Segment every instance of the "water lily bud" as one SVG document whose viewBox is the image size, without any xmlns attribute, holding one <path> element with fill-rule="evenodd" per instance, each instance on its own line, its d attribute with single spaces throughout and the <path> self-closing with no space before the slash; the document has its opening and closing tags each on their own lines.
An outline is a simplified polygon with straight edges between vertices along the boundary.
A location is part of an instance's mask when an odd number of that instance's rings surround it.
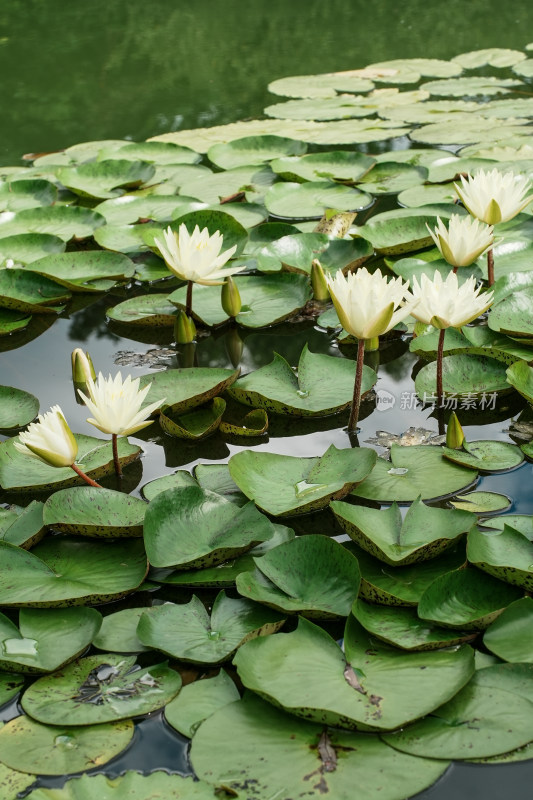
<svg viewBox="0 0 533 800">
<path fill-rule="evenodd" d="M 86 384 L 89 379 L 96 380 L 96 375 L 93 363 L 90 355 L 87 351 L 85 354 L 81 348 L 77 348 L 71 353 L 72 375 L 72 379 L 75 384 Z"/>
<path fill-rule="evenodd" d="M 316 301 L 325 302 L 329 300 L 330 296 L 328 288 L 327 281 L 323 268 L 318 259 L 313 259 L 311 269 L 311 283 L 313 291 L 313 297 Z"/>
<path fill-rule="evenodd" d="M 446 446 L 453 449 L 460 449 L 465 441 L 465 436 L 461 425 L 454 411 L 450 417 L 447 428 L 446 435 Z"/>
<path fill-rule="evenodd" d="M 195 341 L 196 335 L 196 327 L 193 319 L 186 314 L 185 311 L 181 310 L 176 319 L 174 327 L 174 337 L 177 344 L 186 344 Z"/>
<path fill-rule="evenodd" d="M 240 294 L 236 284 L 232 278 L 228 277 L 222 287 L 221 292 L 221 303 L 225 312 L 229 317 L 234 318 L 237 316 L 241 309 L 242 304 Z"/>
<path fill-rule="evenodd" d="M 379 337 L 378 336 L 365 340 L 365 353 L 371 352 L 379 350 Z"/>
</svg>

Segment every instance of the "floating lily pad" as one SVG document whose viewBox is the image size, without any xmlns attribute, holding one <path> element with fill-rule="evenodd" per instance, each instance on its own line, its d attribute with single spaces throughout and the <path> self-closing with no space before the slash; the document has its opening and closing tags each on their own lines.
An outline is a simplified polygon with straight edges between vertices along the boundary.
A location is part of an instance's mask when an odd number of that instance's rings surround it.
<svg viewBox="0 0 533 800">
<path fill-rule="evenodd" d="M 244 642 L 257 637 L 266 636 L 280 629 L 286 618 L 277 612 L 245 599 L 231 599 L 222 590 L 216 597 L 210 616 L 200 600 L 194 595 L 189 603 L 182 605 L 167 604 L 153 608 L 150 613 L 141 617 L 137 630 L 137 634 L 142 643 L 182 661 L 199 664 L 213 664 L 228 660 L 238 647 Z"/>
<path fill-rule="evenodd" d="M 5 606 L 56 607 L 94 604 L 120 598 L 138 588 L 145 576 L 147 569 L 146 557 L 141 542 L 86 542 L 54 537 L 46 540 L 37 545 L 31 553 L 6 542 L 0 541 L 0 546 L 4 567 L 0 580 L 0 604 Z M 17 582 L 13 583 L 11 574 L 17 574 Z"/>
<path fill-rule="evenodd" d="M 0 444 L 0 483 L 5 490 L 16 491 L 24 491 L 31 487 L 36 491 L 45 491 L 52 488 L 56 489 L 84 483 L 73 471 L 70 467 L 60 468 L 50 466 L 39 460 L 31 458 L 19 452 L 14 446 L 14 438 Z M 85 473 L 96 480 L 114 472 L 114 466 L 111 442 L 82 434 L 74 434 L 78 445 L 77 463 L 83 466 Z M 139 457 L 140 448 L 129 443 L 126 437 L 119 437 L 118 442 L 118 454 L 120 463 L 123 467 Z"/>
<path fill-rule="evenodd" d="M 362 153 L 343 150 L 320 153 L 313 153 L 302 157 L 292 156 L 275 159 L 271 165 L 272 170 L 287 180 L 294 181 L 318 181 L 323 179 L 354 183 L 367 173 L 376 164 L 375 159 Z"/>
<path fill-rule="evenodd" d="M 39 678 L 24 693 L 21 704 L 25 712 L 35 719 L 48 725 L 64 724 L 67 718 L 69 726 L 91 726 L 99 723 L 126 719 L 155 711 L 170 701 L 181 689 L 181 676 L 164 663 L 142 668 L 137 665 L 135 656 L 106 653 L 81 659 L 50 675 Z"/>
<path fill-rule="evenodd" d="M 5 212 L 0 215 L 0 238 L 17 234 L 37 233 L 55 235 L 66 242 L 73 238 L 82 239 L 90 237 L 97 228 L 105 223 L 105 218 L 91 209 L 74 206 L 57 205 L 48 207 L 29 209 L 16 212 Z"/>
<path fill-rule="evenodd" d="M 486 757 L 508 752 L 529 742 L 532 736 L 531 725 L 532 702 L 511 692 L 496 688 L 479 685 L 475 676 L 470 683 L 448 702 L 426 718 L 401 731 L 383 736 L 384 741 L 403 752 L 430 758 L 450 758 L 460 760 Z"/>
<path fill-rule="evenodd" d="M 230 436 L 255 437 L 263 435 L 268 429 L 269 422 L 267 412 L 262 409 L 255 409 L 244 415 L 240 423 L 223 420 L 220 424 L 219 429 L 222 434 Z"/>
<path fill-rule="evenodd" d="M 250 406 L 264 408 L 278 414 L 309 417 L 314 416 L 319 417 L 337 413 L 348 407 L 352 401 L 355 376 L 355 362 L 309 351 L 306 345 L 302 351 L 299 361 L 297 376 L 283 357 L 275 353 L 271 363 L 240 379 L 232 385 L 229 391 L 230 395 L 240 402 Z M 362 396 L 368 392 L 377 380 L 376 374 L 370 367 L 364 366 L 361 392 Z"/>
<path fill-rule="evenodd" d="M 176 320 L 177 314 L 175 305 L 168 300 L 168 294 L 149 294 L 130 298 L 107 310 L 105 315 L 114 322 L 151 327 L 164 327 L 173 326 Z"/>
<path fill-rule="evenodd" d="M 210 161 L 220 168 L 226 170 L 251 164 L 260 164 L 284 156 L 300 155 L 306 152 L 307 146 L 304 142 L 272 135 L 254 136 L 235 139 L 225 144 L 217 144 L 210 147 L 207 154 Z"/>
<path fill-rule="evenodd" d="M 260 514 L 251 502 L 240 509 L 220 495 L 196 486 L 175 489 L 169 489 L 157 495 L 150 503 L 145 516 L 144 531 L 145 544 L 150 563 L 156 567 L 177 566 L 188 569 L 212 566 L 239 555 L 271 537 L 274 533 L 272 524 L 264 515 Z"/>
<path fill-rule="evenodd" d="M 248 692 L 241 701 L 225 705 L 203 723 L 192 741 L 191 761 L 196 774 L 217 786 L 222 785 L 235 792 L 250 791 L 244 787 L 252 785 L 256 800 L 266 800 L 273 797 L 296 797 L 302 794 L 313 800 L 324 797 L 326 791 L 338 800 L 352 800 L 355 786 L 366 800 L 400 800 L 429 786 L 442 774 L 446 762 L 408 757 L 384 746 L 378 737 L 337 730 L 325 730 L 322 725 L 299 719 L 276 708 Z M 358 757 L 344 758 L 347 751 Z"/>
<path fill-rule="evenodd" d="M 198 464 L 194 469 L 194 475 L 198 484 L 203 489 L 215 492 L 221 495 L 231 502 L 239 506 L 245 505 L 248 501 L 248 499 L 233 480 L 230 474 L 227 462 L 219 464 Z"/>
<path fill-rule="evenodd" d="M 461 144 L 498 141 L 502 138 L 509 138 L 524 131 L 520 124 L 526 124 L 527 120 L 513 120 L 507 124 L 498 118 L 483 118 L 483 124 L 479 125 L 479 116 L 468 114 L 469 119 L 455 120 L 432 123 L 418 127 L 408 135 L 416 142 L 431 144 Z M 504 92 L 507 90 L 494 87 L 497 92 Z M 480 91 L 484 92 L 485 87 L 480 86 Z"/>
<path fill-rule="evenodd" d="M 151 386 L 143 405 L 148 405 L 165 397 L 164 410 L 171 409 L 174 414 L 187 411 L 205 403 L 226 390 L 237 379 L 239 372 L 228 369 L 216 368 L 191 367 L 186 369 L 170 369 L 163 372 L 141 376 L 140 385 L 141 389 L 150 382 Z"/>
<path fill-rule="evenodd" d="M 277 183 L 269 189 L 265 197 L 265 204 L 269 212 L 276 217 L 301 219 L 306 218 L 310 219 L 321 218 L 328 208 L 350 211 L 360 210 L 371 205 L 372 199 L 370 195 L 349 187 L 340 185 L 330 181 L 310 181 L 302 184 L 290 182 Z"/>
<path fill-rule="evenodd" d="M 531 338 L 533 334 L 533 326 L 528 311 L 531 307 L 533 299 L 533 289 L 530 287 L 525 287 L 513 292 L 502 300 L 494 305 L 489 315 L 489 326 L 492 330 L 510 334 L 516 337 L 527 337 Z"/>
<path fill-rule="evenodd" d="M 513 66 L 526 58 L 526 55 L 522 51 L 500 48 L 489 48 L 463 53 L 453 58 L 452 62 L 466 69 L 474 69 L 489 65 L 493 67 L 502 68 Z"/>
<path fill-rule="evenodd" d="M 117 281 L 126 281 L 132 277 L 136 268 L 131 260 L 122 254 L 98 251 L 80 251 L 76 252 L 56 254 L 48 256 L 32 263 L 30 267 L 31 271 L 49 278 L 72 291 L 90 291 L 109 288 Z M 104 286 L 100 283 L 105 280 Z"/>
<path fill-rule="evenodd" d="M 435 557 L 448 548 L 453 541 L 472 527 L 476 520 L 475 515 L 463 512 L 459 513 L 440 508 L 429 507 L 418 498 L 409 509 L 403 521 L 399 507 L 395 503 L 388 509 L 378 510 L 345 502 L 334 501 L 331 505 L 331 509 L 340 525 L 357 544 L 372 555 L 392 565 L 405 565 Z"/>
<path fill-rule="evenodd" d="M 443 455 L 452 462 L 484 472 L 494 472 L 510 470 L 518 466 L 524 460 L 524 456 L 518 446 L 505 442 L 487 440 L 483 441 L 463 442 L 463 449 L 453 449 L 446 447 L 442 448 Z"/>
<path fill-rule="evenodd" d="M 21 509 L 19 513 L 13 512 L 5 512 L 13 515 L 0 533 L 0 539 L 28 550 L 30 549 L 42 539 L 47 530 L 43 519 L 43 512 L 44 504 L 39 501 L 35 500 L 30 502 L 26 508 Z"/>
<path fill-rule="evenodd" d="M 339 544 L 326 536 L 314 535 L 299 537 L 269 550 L 260 557 L 254 557 L 255 570 L 238 574 L 236 581 L 237 589 L 241 595 L 287 613 L 299 612 L 308 617 L 327 618 L 348 615 L 359 590 L 360 574 L 356 559 Z"/>
<path fill-rule="evenodd" d="M 269 83 L 268 90 L 273 94 L 291 97 L 334 97 L 337 92 L 363 92 L 371 90 L 373 86 L 372 80 L 365 76 L 365 70 L 354 70 L 352 71 L 330 73 L 315 75 L 300 75 L 281 78 Z"/>
<path fill-rule="evenodd" d="M 54 282 L 45 277 L 34 274 L 23 269 L 0 269 L 0 305 L 5 308 L 31 314 L 36 313 L 56 314 L 64 308 L 60 304 L 67 302 L 71 297 L 70 292 L 60 287 Z"/>
<path fill-rule="evenodd" d="M 482 398 L 488 403 L 493 393 L 505 394 L 510 391 L 509 385 L 506 379 L 505 366 L 501 363 L 492 358 L 461 353 L 456 355 L 444 356 L 442 363 L 443 394 L 449 396 L 463 396 L 471 399 Z M 436 362 L 431 362 L 423 367 L 417 374 L 415 380 L 415 390 L 419 397 L 427 400 L 433 397 L 435 403 L 436 377 Z"/>
<path fill-rule="evenodd" d="M 169 435 L 184 439 L 197 441 L 206 438 L 218 429 L 226 406 L 225 400 L 216 396 L 207 404 L 178 415 L 174 414 L 170 411 L 161 411 L 159 417 L 160 427 Z"/>
<path fill-rule="evenodd" d="M 175 165 L 184 164 L 195 164 L 201 160 L 201 156 L 190 148 L 166 142 L 144 141 L 146 142 L 126 142 L 121 146 L 114 145 L 100 149 L 97 161 L 118 158 L 116 159 L 138 160 L 150 163 Z"/>
<path fill-rule="evenodd" d="M 394 161 L 392 154 L 389 162 L 384 161 L 375 165 L 371 171 L 356 182 L 359 188 L 372 194 L 379 195 L 395 194 L 410 187 L 423 184 L 428 174 L 427 168 Z"/>
<path fill-rule="evenodd" d="M 122 225 L 114 225 L 108 224 L 100 226 L 94 233 L 94 239 L 102 248 L 127 254 L 137 254 L 148 250 L 148 245 L 145 240 L 147 225 L 142 224 Z M 154 227 L 157 223 L 149 223 L 152 230 L 152 241 L 154 234 Z M 162 235 L 162 227 L 156 229 L 156 234 Z"/>
<path fill-rule="evenodd" d="M 17 672 L 30 673 L 52 672 L 60 668 L 80 655 L 88 646 L 99 629 L 101 622 L 101 616 L 97 610 L 88 608 L 44 609 L 21 608 L 18 627 L 5 616 L 0 614 L 0 669 Z"/>
<path fill-rule="evenodd" d="M 5 210 L 16 211 L 24 209 L 51 205 L 57 200 L 57 187 L 53 184 L 46 180 L 38 179 L 20 180 L 4 181 L 0 182 L 0 210 Z"/>
<path fill-rule="evenodd" d="M 131 194 L 106 200 L 95 207 L 98 213 L 105 217 L 108 224 L 115 225 L 125 225 L 138 222 L 142 220 L 154 220 L 160 222 L 171 222 L 176 212 L 181 210 L 180 216 L 190 210 L 191 202 L 198 207 L 204 206 L 193 199 L 172 195 L 151 195 L 139 196 Z"/>
<path fill-rule="evenodd" d="M 240 699 L 240 695 L 233 681 L 222 668 L 217 676 L 196 681 L 184 687 L 176 698 L 165 707 L 165 720 L 174 728 L 184 736 L 191 738 L 201 723 L 216 711 L 223 706 Z"/>
<path fill-rule="evenodd" d="M 151 648 L 145 647 L 138 638 L 136 633 L 140 618 L 145 613 L 151 613 L 152 607 L 141 607 L 137 608 L 127 608 L 104 617 L 100 629 L 93 639 L 93 646 L 101 650 L 116 653 L 133 653 L 148 652 Z"/>
<path fill-rule="evenodd" d="M 313 259 L 319 259 L 322 267 L 326 273 L 335 274 L 338 269 L 346 270 L 355 268 L 365 262 L 373 253 L 372 245 L 363 238 L 349 239 L 333 238 L 325 232 L 319 233 L 313 232 L 286 235 L 267 245 L 256 253 L 258 269 L 264 272 L 278 272 L 283 269 L 293 272 L 300 272 L 310 277 Z"/>
<path fill-rule="evenodd" d="M 520 596 L 520 590 L 475 569 L 469 568 L 464 570 L 457 570 L 438 577 L 426 590 L 420 599 L 418 607 L 418 614 L 421 619 L 446 627 L 463 630 L 481 630 L 487 627 L 501 612 L 506 607 Z"/>
<path fill-rule="evenodd" d="M 130 743 L 134 733 L 133 723 L 129 720 L 84 728 L 63 727 L 62 720 L 58 720 L 58 726 L 44 725 L 26 716 L 20 716 L 11 720 L 0 731 L 0 741 L 2 749 L 2 762 L 10 767 L 24 772 L 60 776 L 81 771 L 105 764 L 125 749 Z"/>
<path fill-rule="evenodd" d="M 4 386 L 0 386 L 0 428 L 6 429 L 23 427 L 32 421 L 36 416 L 39 410 L 39 401 L 35 396 L 25 391 L 12 387 Z"/>
<path fill-rule="evenodd" d="M 486 356 L 507 364 L 513 364 L 518 359 L 533 360 L 533 349 L 514 340 L 503 334 L 497 333 L 485 326 L 479 326 L 465 326 L 460 330 L 453 328 L 446 328 L 444 338 L 444 355 L 469 354 Z M 413 339 L 410 344 L 410 350 L 423 358 L 436 359 L 439 334 L 438 330 L 433 329 Z M 399 270 L 397 262 L 394 271 L 401 275 L 404 270 Z M 440 262 L 430 262 L 431 269 L 437 263 L 440 267 Z"/>
<path fill-rule="evenodd" d="M 177 472 L 163 476 L 149 482 L 142 487 L 142 493 L 147 501 L 151 501 L 159 494 L 169 488 L 181 488 L 187 486 L 197 486 L 197 482 L 191 473 L 186 470 L 178 470 Z"/>
<path fill-rule="evenodd" d="M 462 633 L 443 628 L 420 619 L 415 609 L 382 606 L 367 603 L 359 598 L 352 608 L 352 613 L 367 632 L 388 644 L 406 651 L 420 651 L 431 650 L 454 646 L 472 639 L 475 634 Z"/>
<path fill-rule="evenodd" d="M 408 653 L 375 642 L 351 615 L 346 625 L 343 652 L 337 643 L 323 630 L 302 617 L 295 632 L 258 639 L 241 646 L 234 660 L 240 678 L 246 687 L 293 714 L 325 724 L 348 729 L 371 730 L 392 730 L 428 713 L 453 696 L 468 680 L 474 672 L 473 650 L 467 645 L 448 651 Z M 274 665 L 284 664 L 283 672 Z"/>
<path fill-rule="evenodd" d="M 405 503 L 413 502 L 419 495 L 423 501 L 454 494 L 471 486 L 476 477 L 471 470 L 451 463 L 445 459 L 440 448 L 423 446 L 403 447 L 392 443 L 390 462 L 379 457 L 372 472 L 351 494 L 382 503 L 400 502 Z"/>
<path fill-rule="evenodd" d="M 508 368 L 506 374 L 508 383 L 516 389 L 521 395 L 527 399 L 529 403 L 533 404 L 533 367 L 524 361 L 517 361 Z"/>
<path fill-rule="evenodd" d="M 55 493 L 46 501 L 44 509 L 44 523 L 59 532 L 99 538 L 103 537 L 142 536 L 143 522 L 147 506 L 142 500 L 120 492 L 104 488 L 94 488 L 90 486 L 81 486 L 64 489 Z"/>
<path fill-rule="evenodd" d="M 109 159 L 111 160 L 88 163 L 73 167 L 65 167 L 57 170 L 57 178 L 65 186 L 83 197 L 109 198 L 115 196 L 117 187 L 137 187 L 149 180 L 153 175 L 155 171 L 153 166 L 142 161 L 132 161 L 125 159 Z"/>
<path fill-rule="evenodd" d="M 217 204 L 223 199 L 237 195 L 243 192 L 248 202 L 257 202 L 264 195 L 277 177 L 268 166 L 254 165 L 247 165 L 220 172 L 194 178 L 183 183 L 180 190 L 180 194 L 192 197 L 209 204 Z"/>
<path fill-rule="evenodd" d="M 435 227 L 438 219 L 430 213 L 423 214 L 418 213 L 407 216 L 385 217 L 378 215 L 362 226 L 353 229 L 356 234 L 370 241 L 378 253 L 385 255 L 395 255 L 415 251 L 433 244 L 433 240 L 428 232 L 427 225 L 431 228 Z"/>
<path fill-rule="evenodd" d="M 16 696 L 24 684 L 24 679 L 19 676 L 4 672 L 0 672 L 0 707 L 9 702 L 12 698 Z"/>
<path fill-rule="evenodd" d="M 468 536 L 468 560 L 484 571 L 506 582 L 522 587 L 528 591 L 533 591 L 533 541 L 529 537 L 510 525 L 505 524 L 505 517 L 502 531 L 483 531 L 476 527 L 472 528 Z"/>
<path fill-rule="evenodd" d="M 483 641 L 485 646 L 496 655 L 508 662 L 533 664 L 533 644 L 531 636 L 531 628 L 533 621 L 533 598 L 525 597 L 510 604 L 485 632 Z"/>
<path fill-rule="evenodd" d="M 449 501 L 450 505 L 457 509 L 472 512 L 479 515 L 492 514 L 501 511 L 507 510 L 510 506 L 512 501 L 505 495 L 491 492 L 479 491 L 476 491 L 465 494 L 458 494 L 454 499 Z"/>
<path fill-rule="evenodd" d="M 93 800 L 98 797 L 102 800 L 119 800 L 126 797 L 130 800 L 155 800 L 160 797 L 169 800 L 215 800 L 214 787 L 194 778 L 158 771 L 145 775 L 135 771 L 127 771 L 112 779 L 103 774 L 95 775 L 85 775 L 67 781 L 61 789 L 36 788 L 30 793 L 31 800 Z"/>
<path fill-rule="evenodd" d="M 16 800 L 21 792 L 28 788 L 31 784 L 35 782 L 35 776 L 33 775 L 13 770 L 0 763 L 0 789 L 3 793 L 6 800 Z"/>
<path fill-rule="evenodd" d="M 263 510 L 275 516 L 299 514 L 325 507 L 333 499 L 338 499 L 346 495 L 367 476 L 376 462 L 376 453 L 368 448 L 348 449 L 338 449 L 332 444 L 322 457 L 304 458 L 247 450 L 234 454 L 229 461 L 229 469 L 231 476 L 240 489 Z"/>
</svg>

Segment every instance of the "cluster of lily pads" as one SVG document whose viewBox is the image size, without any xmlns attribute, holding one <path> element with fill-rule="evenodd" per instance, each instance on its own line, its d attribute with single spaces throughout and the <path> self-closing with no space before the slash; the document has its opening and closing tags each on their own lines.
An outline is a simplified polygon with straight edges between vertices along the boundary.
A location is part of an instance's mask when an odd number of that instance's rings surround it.
<svg viewBox="0 0 533 800">
<path fill-rule="evenodd" d="M 479 476 L 506 472 L 533 458 L 533 445 L 448 436 L 447 445 L 391 445 L 390 459 L 365 446 L 337 448 L 307 458 L 241 447 L 226 462 L 168 474 L 142 486 L 142 498 L 102 486 L 88 486 L 67 466 L 54 466 L 21 453 L 17 434 L 37 417 L 39 400 L 20 388 L 0 386 L 0 427 L 10 435 L 0 446 L 0 706 L 18 697 L 20 712 L 0 728 L 0 787 L 7 800 L 26 790 L 31 800 L 85 800 L 89 798 L 214 798 L 224 791 L 242 798 L 353 797 L 353 786 L 367 799 L 402 800 L 430 786 L 454 760 L 495 763 L 533 758 L 533 653 L 530 632 L 533 621 L 533 517 L 508 513 L 509 498 L 474 490 Z M 526 52 L 495 50 L 463 54 L 450 61 L 410 59 L 343 73 L 282 79 L 269 89 L 292 99 L 267 107 L 268 119 L 162 136 L 143 143 L 115 141 L 85 143 L 33 159 L 32 166 L 0 168 L 0 333 L 6 349 L 21 346 L 42 331 L 44 321 L 74 313 L 107 292 L 127 298 L 107 308 L 108 323 L 125 336 L 140 328 L 171 329 L 188 306 L 187 287 L 169 271 L 159 246 L 165 229 L 219 231 L 232 258 L 241 308 L 228 315 L 218 286 L 195 286 L 191 310 L 201 339 L 220 326 L 259 329 L 292 319 L 311 319 L 349 355 L 355 341 L 320 294 L 316 260 L 326 276 L 361 267 L 409 280 L 452 273 L 427 228 L 467 211 L 458 203 L 453 181 L 482 169 L 528 176 L 533 169 L 532 98 L 525 96 L 533 69 Z M 296 365 L 276 353 L 270 364 L 240 376 L 238 353 L 232 368 L 189 366 L 142 375 L 145 399 L 165 434 L 195 441 L 216 433 L 260 443 L 271 418 L 312 419 L 336 415 L 341 427 L 352 398 L 356 366 L 352 359 L 315 353 L 305 346 Z M 494 302 L 485 319 L 458 329 L 418 325 L 408 348 L 427 363 L 415 374 L 414 389 L 423 400 L 435 393 L 437 352 L 443 349 L 442 392 L 450 410 L 457 396 L 479 403 L 516 392 L 533 405 L 533 225 L 530 205 L 510 221 L 496 224 Z M 116 780 L 92 774 L 69 779 L 63 788 L 48 789 L 39 777 L 69 775 L 100 769 L 131 745 L 135 718 L 162 709 L 168 725 L 191 740 L 190 763 L 199 781 L 158 772 L 145 776 L 130 770 Z M 132 465 L 142 450 L 122 436 L 117 442 L 76 433 L 77 462 L 94 482 Z M 488 278 L 481 258 L 457 271 L 458 280 Z M 369 411 L 378 373 L 365 364 L 361 380 Z M 410 316 L 383 337 L 409 337 L 416 325 Z"/>
</svg>

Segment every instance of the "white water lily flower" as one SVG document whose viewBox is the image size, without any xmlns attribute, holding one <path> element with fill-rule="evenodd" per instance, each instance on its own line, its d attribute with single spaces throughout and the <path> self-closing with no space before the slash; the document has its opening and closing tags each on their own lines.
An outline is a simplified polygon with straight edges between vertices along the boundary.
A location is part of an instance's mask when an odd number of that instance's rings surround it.
<svg viewBox="0 0 533 800">
<path fill-rule="evenodd" d="M 384 334 L 409 315 L 416 302 L 408 290 L 409 283 L 403 283 L 401 278 L 388 280 L 379 269 L 370 274 L 364 267 L 344 277 L 342 270 L 338 270 L 334 279 L 328 277 L 327 282 L 329 291 L 342 326 L 349 333 L 359 339 L 370 339 Z"/>
<path fill-rule="evenodd" d="M 223 283 L 225 278 L 246 268 L 246 265 L 232 268 L 221 269 L 236 251 L 236 245 L 220 253 L 223 243 L 223 235 L 218 231 L 211 235 L 207 228 L 200 230 L 197 224 L 191 235 L 185 224 L 181 224 L 177 235 L 169 226 L 163 233 L 163 241 L 159 239 L 154 240 L 170 270 L 180 279 L 206 285 L 214 285 Z"/>
<path fill-rule="evenodd" d="M 453 327 L 458 328 L 474 320 L 491 306 L 494 296 L 492 291 L 479 295 L 481 287 L 475 288 L 476 281 L 473 275 L 460 286 L 456 274 L 451 272 L 444 282 L 440 273 L 436 271 L 432 280 L 422 273 L 420 285 L 414 277 L 412 291 L 414 296 L 420 301 L 411 314 L 418 320 L 426 324 L 430 324 L 439 329 Z"/>
<path fill-rule="evenodd" d="M 476 218 L 454 214 L 450 217 L 448 229 L 438 216 L 437 225 L 432 231 L 427 224 L 428 230 L 444 259 L 454 267 L 469 266 L 494 245 L 493 228 Z"/>
<path fill-rule="evenodd" d="M 496 168 L 489 172 L 481 170 L 474 176 L 465 177 L 461 176 L 461 186 L 454 184 L 456 191 L 467 210 L 475 217 L 490 225 L 508 221 L 514 217 L 528 205 L 533 199 L 533 194 L 527 194 L 531 187 L 530 181 L 524 176 L 516 175 L 512 172 L 501 173 Z"/>
<path fill-rule="evenodd" d="M 59 406 L 55 404 L 50 411 L 38 416 L 38 421 L 29 425 L 26 431 L 19 434 L 18 441 L 13 442 L 15 447 L 22 454 L 30 456 L 55 467 L 64 467 L 71 466 L 75 461 L 78 451 L 78 444 Z"/>
<path fill-rule="evenodd" d="M 126 436 L 134 433 L 151 424 L 152 420 L 147 419 L 153 411 L 164 402 L 164 398 L 142 408 L 143 402 L 151 387 L 151 383 L 139 390 L 140 378 L 132 379 L 129 374 L 123 382 L 120 371 L 114 378 L 110 375 L 106 380 L 100 372 L 96 382 L 91 379 L 87 381 L 88 398 L 81 390 L 77 391 L 94 417 L 86 420 L 102 432 L 122 436 Z"/>
</svg>

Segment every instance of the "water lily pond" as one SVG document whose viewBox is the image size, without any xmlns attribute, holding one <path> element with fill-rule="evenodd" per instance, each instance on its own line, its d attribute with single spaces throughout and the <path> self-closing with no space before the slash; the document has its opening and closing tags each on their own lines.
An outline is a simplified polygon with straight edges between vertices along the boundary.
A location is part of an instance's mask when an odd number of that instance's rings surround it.
<svg viewBox="0 0 533 800">
<path fill-rule="evenodd" d="M 364 800 L 528 797 L 533 775 L 533 412 L 533 206 L 526 183 L 533 171 L 533 44 L 458 52 L 450 58 L 383 59 L 354 70 L 276 76 L 268 86 L 268 103 L 247 121 L 161 132 L 147 139 L 97 138 L 0 167 L 0 559 L 0 796 L 6 800 L 214 799 L 285 800 L 300 796 L 352 800 L 355 785 Z M 471 283 L 486 300 L 475 314 L 423 323 L 419 311 L 365 330 L 364 366 L 358 370 L 358 337 L 341 326 L 333 278 L 339 271 L 423 286 L 431 279 L 464 294 Z M 494 285 L 485 252 L 454 272 L 430 232 L 468 218 L 460 183 L 495 170 L 512 186 L 524 185 L 528 201 L 505 221 L 494 220 Z M 181 280 L 169 242 L 197 228 L 208 238 L 221 234 L 233 285 L 223 298 L 220 284 Z M 115 390 L 128 398 L 130 416 L 117 439 L 110 415 L 101 417 L 81 360 L 72 384 L 71 350 L 89 351 L 97 371 L 138 378 L 139 388 Z M 44 460 L 23 453 L 35 419 L 60 404 L 74 438 L 57 422 Z M 349 421 L 356 379 L 363 395 L 355 431 Z M 139 429 L 135 399 L 151 413 L 151 424 Z M 70 469 L 71 459 L 96 485 Z"/>
</svg>

